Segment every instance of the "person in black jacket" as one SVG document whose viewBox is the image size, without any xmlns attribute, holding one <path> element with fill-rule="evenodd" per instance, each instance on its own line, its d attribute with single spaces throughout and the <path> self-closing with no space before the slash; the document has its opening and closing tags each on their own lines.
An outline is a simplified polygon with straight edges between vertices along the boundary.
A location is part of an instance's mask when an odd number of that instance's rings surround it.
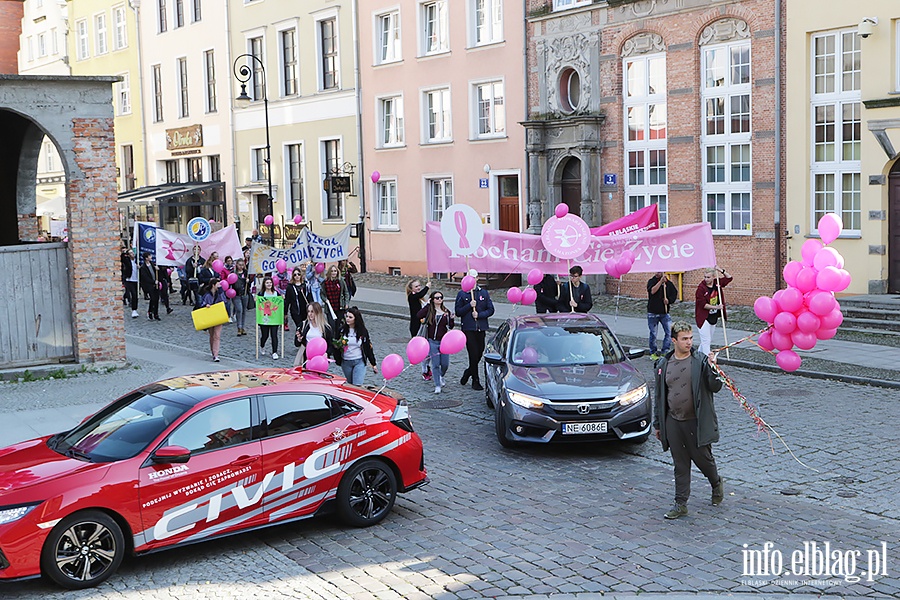
<svg viewBox="0 0 900 600">
<path fill-rule="evenodd" d="M 160 321 L 161 320 L 158 314 L 159 304 L 159 292 L 156 266 L 152 262 L 150 253 L 143 254 L 143 263 L 140 268 L 139 273 L 139 280 L 141 289 L 145 295 L 149 297 L 148 318 L 152 320 Z"/>
<path fill-rule="evenodd" d="M 495 309 L 488 292 L 476 285 L 470 292 L 458 291 L 455 303 L 455 314 L 460 318 L 461 328 L 466 338 L 466 348 L 468 356 L 468 366 L 460 380 L 460 385 L 465 385 L 471 376 L 473 390 L 480 391 L 484 389 L 480 382 L 478 365 L 484 351 L 486 330 L 488 330 L 488 318 L 494 314 Z"/>
<path fill-rule="evenodd" d="M 335 347 L 334 355 L 336 361 L 341 367 L 347 381 L 355 385 L 363 385 L 366 372 L 367 361 L 376 375 L 377 373 L 377 365 L 371 338 L 360 312 L 355 306 L 347 309 L 338 335 L 341 342 L 341 347 Z"/>
<path fill-rule="evenodd" d="M 188 258 L 185 264 L 185 271 L 190 291 L 188 298 L 193 297 L 193 303 L 195 306 L 199 305 L 200 285 L 197 272 L 206 261 L 200 255 L 201 249 L 199 245 L 195 245 L 192 250 L 192 256 Z"/>
<path fill-rule="evenodd" d="M 537 296 L 535 303 L 536 312 L 540 314 L 545 313 L 554 313 L 559 312 L 558 306 L 559 286 L 554 275 L 549 274 L 545 274 L 541 282 L 533 286 Z"/>
<path fill-rule="evenodd" d="M 165 306 L 167 314 L 174 312 L 170 305 L 169 294 L 172 290 L 171 273 L 171 267 L 165 266 L 158 266 L 157 271 L 157 275 L 159 292 L 159 301 Z"/>
<path fill-rule="evenodd" d="M 670 333 L 672 321 L 669 311 L 671 305 L 677 301 L 678 293 L 675 286 L 664 272 L 657 272 L 647 282 L 648 299 L 647 308 L 647 316 L 649 332 L 649 340 L 648 345 L 651 359 L 655 360 L 668 353 L 671 346 L 671 337 Z M 659 352 L 656 347 L 656 333 L 658 324 L 662 326 L 663 336 L 662 348 Z"/>
<path fill-rule="evenodd" d="M 575 265 L 569 269 L 570 279 L 568 283 L 561 283 L 558 304 L 557 304 L 559 312 L 576 312 L 585 313 L 589 312 L 593 305 L 590 288 L 586 283 L 582 282 L 582 278 L 583 270 L 581 266 Z"/>
<path fill-rule="evenodd" d="M 197 270 L 197 277 L 201 286 L 206 284 L 213 279 L 219 279 L 218 275 L 211 268 L 213 264 L 218 258 L 218 252 L 212 252 L 208 258 Z"/>
<path fill-rule="evenodd" d="M 294 323 L 296 330 L 300 330 L 306 317 L 308 301 L 307 290 L 303 269 L 296 267 L 292 271 L 291 278 L 285 290 L 285 307 Z"/>
<path fill-rule="evenodd" d="M 123 257 L 122 264 L 122 273 L 123 285 L 125 289 L 125 296 L 130 302 L 132 313 L 132 318 L 137 318 L 138 314 L 137 310 L 138 304 L 138 290 L 139 268 L 135 259 L 134 250 L 128 249 Z"/>
<path fill-rule="evenodd" d="M 242 257 L 235 261 L 234 273 L 237 277 L 237 281 L 230 287 L 235 290 L 236 294 L 233 299 L 234 303 L 234 317 L 237 328 L 237 336 L 242 336 L 246 335 L 245 324 L 248 305 L 249 284 L 245 261 Z"/>
<path fill-rule="evenodd" d="M 416 336 L 422 323 L 417 314 L 423 307 L 429 305 L 424 299 L 428 293 L 429 289 L 430 281 L 423 287 L 419 279 L 414 279 L 407 283 L 406 289 L 409 311 L 409 329 L 411 338 Z M 423 380 L 427 381 L 432 379 L 432 372 L 430 361 L 422 361 L 422 376 Z"/>
</svg>

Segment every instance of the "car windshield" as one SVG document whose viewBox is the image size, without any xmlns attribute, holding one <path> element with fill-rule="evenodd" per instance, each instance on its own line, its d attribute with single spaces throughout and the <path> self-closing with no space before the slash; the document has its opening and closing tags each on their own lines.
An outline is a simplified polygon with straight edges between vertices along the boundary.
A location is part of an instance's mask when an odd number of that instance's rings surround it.
<svg viewBox="0 0 900 600">
<path fill-rule="evenodd" d="M 51 448 L 64 455 L 94 462 L 110 462 L 132 458 L 140 452 L 175 420 L 188 410 L 190 406 L 155 396 L 151 393 L 155 389 L 147 389 L 128 394 L 102 410 L 74 429 L 51 440 Z"/>
<path fill-rule="evenodd" d="M 555 326 L 520 329 L 515 332 L 512 340 L 511 362 L 517 365 L 540 365 L 544 366 L 576 364 L 582 365 L 619 363 L 625 360 L 625 355 L 612 333 L 606 328 L 594 326 Z"/>
</svg>

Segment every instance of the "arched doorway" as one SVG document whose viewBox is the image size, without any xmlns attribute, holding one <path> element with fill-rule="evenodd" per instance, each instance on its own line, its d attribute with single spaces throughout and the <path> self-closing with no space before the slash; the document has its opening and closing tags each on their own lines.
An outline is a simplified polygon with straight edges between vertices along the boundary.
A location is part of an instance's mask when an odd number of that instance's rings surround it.
<svg viewBox="0 0 900 600">
<path fill-rule="evenodd" d="M 889 176 L 888 232 L 888 293 L 900 293 L 900 160 L 896 160 L 892 167 Z"/>
<path fill-rule="evenodd" d="M 581 213 L 581 162 L 578 158 L 570 157 L 563 166 L 560 183 L 561 183 L 561 201 L 567 205 L 570 213 L 580 217 Z"/>
</svg>

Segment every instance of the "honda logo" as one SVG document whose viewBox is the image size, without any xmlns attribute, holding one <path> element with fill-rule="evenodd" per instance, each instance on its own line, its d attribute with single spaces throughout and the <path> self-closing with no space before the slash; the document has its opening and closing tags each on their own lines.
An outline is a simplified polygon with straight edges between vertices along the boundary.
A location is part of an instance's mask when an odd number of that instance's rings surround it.
<svg viewBox="0 0 900 600">
<path fill-rule="evenodd" d="M 577 405 L 577 412 L 582 415 L 585 415 L 590 413 L 591 409 L 591 405 L 587 403 L 582 403 Z"/>
</svg>

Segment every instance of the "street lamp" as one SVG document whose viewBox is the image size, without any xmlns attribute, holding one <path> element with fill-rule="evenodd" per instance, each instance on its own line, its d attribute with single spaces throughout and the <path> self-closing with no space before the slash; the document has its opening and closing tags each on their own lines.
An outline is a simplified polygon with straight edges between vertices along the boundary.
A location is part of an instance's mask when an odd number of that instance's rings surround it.
<svg viewBox="0 0 900 600">
<path fill-rule="evenodd" d="M 253 70 L 245 63 L 238 66 L 238 62 L 245 58 L 254 61 L 262 71 L 262 80 L 261 85 L 263 97 L 266 139 L 266 155 L 265 159 L 268 190 L 269 207 L 274 201 L 271 174 L 271 154 L 266 75 L 264 62 L 254 54 L 246 53 L 236 57 L 233 67 L 234 75 L 241 85 L 241 91 L 235 102 L 238 107 L 247 107 L 253 98 L 247 94 L 246 85 L 253 77 Z M 274 247 L 274 222 L 269 228 L 269 237 L 270 245 Z"/>
</svg>

